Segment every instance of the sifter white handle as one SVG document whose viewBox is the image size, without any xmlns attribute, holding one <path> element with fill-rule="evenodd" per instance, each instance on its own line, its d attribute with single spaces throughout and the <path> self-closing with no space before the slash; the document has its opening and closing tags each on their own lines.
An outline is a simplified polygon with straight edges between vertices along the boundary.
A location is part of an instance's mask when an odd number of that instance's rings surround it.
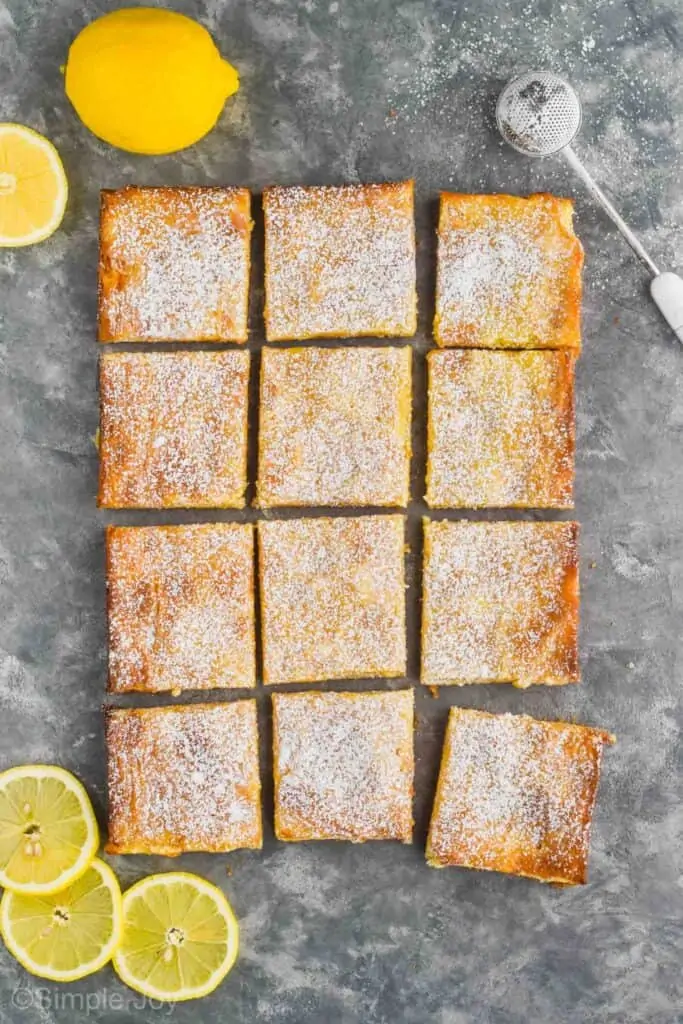
<svg viewBox="0 0 683 1024">
<path fill-rule="evenodd" d="M 654 301 L 665 319 L 671 327 L 679 340 L 683 343 L 683 278 L 672 272 L 663 272 L 652 279 L 650 286 L 651 294 Z"/>
</svg>

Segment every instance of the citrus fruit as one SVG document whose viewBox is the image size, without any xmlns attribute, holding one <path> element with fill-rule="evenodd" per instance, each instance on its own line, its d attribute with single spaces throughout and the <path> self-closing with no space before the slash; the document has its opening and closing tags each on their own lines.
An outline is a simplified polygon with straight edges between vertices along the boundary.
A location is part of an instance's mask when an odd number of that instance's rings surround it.
<svg viewBox="0 0 683 1024">
<path fill-rule="evenodd" d="M 98 826 L 87 794 L 80 781 L 61 767 L 46 765 L 28 765 L 13 768 L 0 773 L 0 885 L 9 890 L 34 895 L 51 894 L 69 885 L 85 871 L 95 856 L 99 843 Z"/>
<path fill-rule="evenodd" d="M 114 968 L 123 982 L 146 997 L 166 1001 L 178 1001 L 202 997 L 213 991 L 228 973 L 237 956 L 239 931 L 237 921 L 227 900 L 218 888 L 193 874 L 177 872 L 149 876 L 134 885 L 123 895 L 123 939 L 113 958 Z"/>
<path fill-rule="evenodd" d="M 221 57 L 208 31 L 189 17 L 164 9 L 139 7 L 121 9 L 102 16 L 85 27 L 70 46 L 65 72 L 66 92 L 80 118 L 95 135 L 114 146 L 137 153 L 150 154 L 170 153 L 194 144 L 214 127 L 226 99 L 239 88 L 237 71 Z"/>
<path fill-rule="evenodd" d="M 67 179 L 57 150 L 48 139 L 27 127 L 12 123 L 0 123 L 0 247 L 19 247 L 42 241 L 55 231 L 63 219 L 68 193 Z"/>
<path fill-rule="evenodd" d="M 4 940 L 9 950 L 28 971 L 37 976 L 56 981 L 72 981 L 93 973 L 109 960 L 121 937 L 121 894 L 117 880 L 111 869 L 96 858 L 81 876 L 69 886 L 57 893 L 37 896 L 5 891 L 0 904 L 0 921 Z"/>
</svg>

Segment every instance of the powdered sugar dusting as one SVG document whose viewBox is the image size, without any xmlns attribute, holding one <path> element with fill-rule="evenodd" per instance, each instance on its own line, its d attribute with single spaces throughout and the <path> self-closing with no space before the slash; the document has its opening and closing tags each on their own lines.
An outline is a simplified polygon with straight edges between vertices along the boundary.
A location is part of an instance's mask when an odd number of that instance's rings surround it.
<svg viewBox="0 0 683 1024">
<path fill-rule="evenodd" d="M 440 345 L 487 347 L 540 348 L 580 347 L 580 276 L 583 253 L 571 227 L 572 202 L 545 195 L 524 198 L 507 196 L 472 196 L 443 193 L 441 200 L 438 255 L 435 336 Z"/>
<path fill-rule="evenodd" d="M 109 642 L 109 689 L 120 693 L 132 690 L 160 691 L 255 685 L 253 527 L 248 524 L 212 524 L 137 528 L 109 527 L 106 533 Z"/>
<path fill-rule="evenodd" d="M 106 736 L 108 752 L 109 823 L 108 851 L 115 853 L 147 852 L 172 856 L 185 851 L 225 851 L 237 848 L 261 848 L 260 784 L 255 700 L 230 703 L 138 709 L 108 709 L 106 723 Z"/>
<path fill-rule="evenodd" d="M 522 687 L 539 683 L 556 685 L 579 681 L 577 646 L 578 618 L 578 584 L 577 551 L 578 524 L 542 522 L 432 522 L 425 525 L 425 555 L 423 581 L 422 683 L 435 685 L 494 682 L 510 682 Z"/>
<path fill-rule="evenodd" d="M 225 340 L 245 341 L 247 337 L 250 233 L 250 196 L 248 190 L 217 187 L 151 188 L 127 187 L 119 191 L 102 192 L 100 272 L 100 341 Z"/>
<path fill-rule="evenodd" d="M 561 352 L 493 352 L 473 350 L 429 353 L 429 450 L 426 501 L 433 507 L 511 507 L 566 508 L 572 506 L 574 459 L 573 355 Z"/>
<path fill-rule="evenodd" d="M 325 693 L 281 694 L 273 696 L 276 788 L 276 832 L 280 839 L 342 839 L 356 841 L 394 838 L 410 843 L 412 836 L 413 755 L 413 690 L 399 692 L 351 694 Z"/>
<path fill-rule="evenodd" d="M 613 738 L 599 730 L 571 724 L 537 721 L 526 716 L 492 715 L 484 712 L 455 708 L 451 709 L 427 851 L 428 860 L 436 866 L 451 864 L 508 872 L 571 884 L 585 882 L 592 812 L 599 778 L 602 747 Z"/>
<path fill-rule="evenodd" d="M 106 507 L 242 507 L 246 482 L 247 408 L 249 357 L 248 352 L 175 352 L 171 353 L 119 353 L 102 356 L 100 374 L 101 428 L 100 451 L 100 504 Z"/>
<path fill-rule="evenodd" d="M 264 682 L 271 683 L 405 675 L 406 665 L 404 551 L 404 515 L 348 518 L 318 518 L 258 523 L 263 645 Z"/>
<path fill-rule="evenodd" d="M 412 181 L 400 184 L 329 187 L 274 187 L 265 190 L 263 198 L 266 240 L 266 329 L 268 341 L 320 337 L 371 336 L 412 336 L 416 331 L 415 249 Z"/>
<path fill-rule="evenodd" d="M 299 505 L 373 505 L 406 506 L 409 496 L 411 388 L 411 350 L 407 348 L 350 348 L 330 349 L 304 348 L 264 351 L 262 356 L 261 385 L 258 502 L 264 506 Z"/>
</svg>

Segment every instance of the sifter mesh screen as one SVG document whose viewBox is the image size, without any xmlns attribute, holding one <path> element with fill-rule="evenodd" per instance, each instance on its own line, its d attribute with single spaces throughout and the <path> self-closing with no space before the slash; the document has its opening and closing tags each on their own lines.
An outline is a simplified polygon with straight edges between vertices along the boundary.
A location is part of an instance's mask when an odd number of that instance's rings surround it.
<svg viewBox="0 0 683 1024">
<path fill-rule="evenodd" d="M 569 145 L 577 134 L 581 123 L 581 107 L 579 98 L 570 85 L 557 75 L 549 72 L 529 72 L 511 81 L 500 94 L 496 109 L 496 118 L 499 130 L 504 139 L 518 151 L 530 156 L 546 156 L 557 152 Z"/>
</svg>

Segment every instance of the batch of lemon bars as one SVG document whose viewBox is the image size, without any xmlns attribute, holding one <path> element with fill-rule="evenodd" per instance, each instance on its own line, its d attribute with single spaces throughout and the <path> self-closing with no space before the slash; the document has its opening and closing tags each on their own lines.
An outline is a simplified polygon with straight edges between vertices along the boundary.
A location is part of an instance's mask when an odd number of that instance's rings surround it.
<svg viewBox="0 0 683 1024">
<path fill-rule="evenodd" d="M 100 358 L 99 505 L 106 509 L 244 510 L 194 523 L 106 527 L 106 559 L 110 694 L 224 691 L 206 702 L 107 708 L 108 852 L 168 854 L 262 847 L 262 819 L 257 710 L 253 696 L 224 693 L 284 684 L 271 692 L 275 836 L 282 841 L 413 839 L 414 691 L 406 681 L 406 511 L 411 501 L 412 364 L 424 357 L 409 343 L 417 329 L 416 254 L 413 182 L 334 187 L 270 187 L 263 192 L 266 344 L 247 351 L 253 197 L 247 189 L 227 187 L 130 187 L 101 193 L 98 340 L 111 345 Z M 571 521 L 449 515 L 443 510 L 572 509 L 574 472 L 574 365 L 580 349 L 582 247 L 573 230 L 571 200 L 547 196 L 441 194 L 438 227 L 434 346 L 427 354 L 427 475 L 413 491 L 431 510 L 423 525 L 420 683 L 428 688 L 469 684 L 560 685 L 578 683 L 578 524 Z M 589 839 L 603 747 L 614 738 L 599 728 L 451 707 L 426 845 L 427 864 L 496 870 L 569 886 L 586 881 Z M 339 693 L 314 684 L 374 679 L 373 690 Z M 256 433 L 257 479 L 248 480 L 248 441 Z M 249 402 L 250 377 L 258 372 L 258 403 Z M 255 512 L 244 513 L 248 484 Z"/>
</svg>

